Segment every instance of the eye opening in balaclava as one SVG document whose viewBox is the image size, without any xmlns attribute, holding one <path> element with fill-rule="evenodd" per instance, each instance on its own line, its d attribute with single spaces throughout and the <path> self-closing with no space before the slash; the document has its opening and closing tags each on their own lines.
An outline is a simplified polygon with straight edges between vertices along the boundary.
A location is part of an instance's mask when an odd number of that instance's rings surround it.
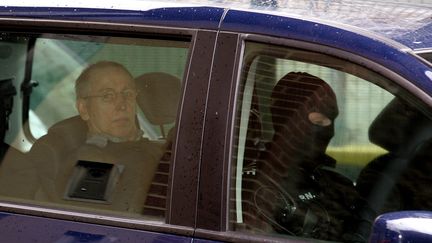
<svg viewBox="0 0 432 243">
<path fill-rule="evenodd" d="M 325 127 L 331 125 L 333 122 L 325 115 L 319 112 L 311 112 L 310 114 L 309 112 L 308 118 L 311 123 L 315 125 Z"/>
</svg>

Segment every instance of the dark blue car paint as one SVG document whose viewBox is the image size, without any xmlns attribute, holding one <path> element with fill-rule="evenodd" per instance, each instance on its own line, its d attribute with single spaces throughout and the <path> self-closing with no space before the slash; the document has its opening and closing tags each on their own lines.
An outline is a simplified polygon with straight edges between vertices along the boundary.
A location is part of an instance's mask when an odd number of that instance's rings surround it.
<svg viewBox="0 0 432 243">
<path fill-rule="evenodd" d="M 0 17 L 14 17 L 48 19 L 55 19 L 85 21 L 96 21 L 120 23 L 157 25 L 190 28 L 233 31 L 241 33 L 251 33 L 292 39 L 334 47 L 369 59 L 384 66 L 405 78 L 427 93 L 432 93 L 432 75 L 430 66 L 417 62 L 416 58 L 405 50 L 401 50 L 404 46 L 393 46 L 391 41 L 383 41 L 373 36 L 365 36 L 349 30 L 311 21 L 267 14 L 241 11 L 237 10 L 228 10 L 222 19 L 225 10 L 221 8 L 207 7 L 164 8 L 145 11 L 113 10 L 107 9 L 28 8 L 14 7 L 0 7 Z M 400 36 L 401 40 L 406 44 L 412 43 L 412 39 L 415 32 L 409 32 L 406 37 Z M 432 38 L 425 38 L 418 41 L 422 47 L 432 46 Z M 432 29 L 431 25 L 427 25 L 426 30 Z M 222 21 L 221 28 L 218 28 L 220 20 Z M 424 30 L 417 30 L 423 32 Z"/>
<path fill-rule="evenodd" d="M 81 21 L 96 21 L 112 23 L 142 24 L 201 29 L 208 29 L 215 30 L 218 28 L 220 20 L 225 9 L 219 8 L 198 7 L 188 8 L 168 8 L 154 9 L 146 11 L 117 10 L 109 9 L 55 8 L 13 7 L 0 7 L 0 17 L 28 18 L 45 19 L 55 19 Z"/>
<path fill-rule="evenodd" d="M 56 242 L 60 243 L 81 242 L 97 243 L 132 242 L 154 242 L 165 243 L 172 242 L 183 243 L 192 242 L 190 237 L 172 235 L 152 232 L 106 226 L 55 219 L 46 218 L 8 213 L 0 213 L 0 242 Z"/>
<path fill-rule="evenodd" d="M 399 42 L 413 49 L 429 49 L 431 48 L 432 36 L 432 23 L 430 23 L 416 30 L 411 31 L 404 34 L 398 37 L 394 38 L 394 40 Z"/>
<path fill-rule="evenodd" d="M 226 14 L 221 27 L 222 30 L 260 34 L 292 39 L 329 46 L 336 48 L 367 58 L 388 68 L 410 81 L 416 86 L 428 93 L 432 93 L 432 72 L 428 77 L 427 72 L 431 72 L 431 67 L 425 64 L 419 63 L 417 58 L 403 50 L 398 49 L 388 43 L 346 30 L 310 21 L 258 13 L 248 13 L 240 11 L 232 10 Z"/>
<path fill-rule="evenodd" d="M 384 214 L 376 219 L 370 239 L 370 242 L 400 243 L 417 242 L 429 242 L 432 238 L 432 228 L 429 227 L 432 225 L 432 213 L 425 211 L 403 211 L 401 212 L 395 212 Z M 417 220 L 417 225 L 412 224 Z"/>
</svg>

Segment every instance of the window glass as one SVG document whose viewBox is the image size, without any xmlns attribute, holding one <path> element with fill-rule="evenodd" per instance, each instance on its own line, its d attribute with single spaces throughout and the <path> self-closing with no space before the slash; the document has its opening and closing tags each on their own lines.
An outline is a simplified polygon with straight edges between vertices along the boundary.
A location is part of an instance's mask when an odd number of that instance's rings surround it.
<svg viewBox="0 0 432 243">
<path fill-rule="evenodd" d="M 421 53 L 417 54 L 419 55 L 425 59 L 430 63 L 432 63 L 432 53 L 430 52 L 426 52 L 425 53 Z"/>
<path fill-rule="evenodd" d="M 234 229 L 258 233 L 294 236 L 335 241 L 366 241 L 374 218 L 383 212 L 416 209 L 432 209 L 424 201 L 430 197 L 422 194 L 422 199 L 414 200 L 402 192 L 416 193 L 408 179 L 422 171 L 417 163 L 417 158 L 424 158 L 428 140 L 432 133 L 424 131 L 432 126 L 429 118 L 423 113 L 426 109 L 399 88 L 381 76 L 360 66 L 322 54 L 250 42 L 246 44 L 242 76 L 238 95 L 233 155 L 233 174 L 231 198 L 232 204 L 231 217 Z M 419 185 L 431 179 L 428 173 L 422 173 L 424 177 L 413 184 Z M 419 131 L 409 131 L 413 127 L 419 126 Z"/>
<path fill-rule="evenodd" d="M 30 104 L 30 129 L 35 139 L 45 135 L 48 128 L 58 121 L 77 114 L 75 107 L 75 100 L 74 81 L 86 66 L 90 63 L 95 63 L 99 61 L 112 61 L 122 63 L 134 77 L 153 72 L 163 72 L 182 79 L 188 53 L 187 42 L 180 42 L 163 40 L 140 40 L 114 37 L 94 37 L 80 38 L 68 36 L 56 37 L 43 37 L 36 40 L 32 70 L 32 80 L 38 81 L 38 86 L 34 88 Z M 141 124 L 151 139 L 156 139 L 162 136 L 159 127 L 145 122 L 145 115 L 140 112 L 139 116 Z M 58 97 L 69 97 L 69 99 L 58 99 Z"/>
<path fill-rule="evenodd" d="M 0 62 L 5 63 L 0 68 L 0 80 L 22 94 L 13 96 L 13 104 L 8 112 L 1 110 L 2 132 L 6 133 L 1 152 L 0 181 L 0 200 L 17 201 L 63 209 L 120 216 L 154 218 L 163 220 L 166 209 L 169 171 L 174 130 L 181 93 L 183 76 L 189 53 L 189 39 L 183 37 L 170 39 L 67 35 L 44 34 L 36 36 L 23 36 L 19 34 L 5 33 L 0 41 Z"/>
</svg>

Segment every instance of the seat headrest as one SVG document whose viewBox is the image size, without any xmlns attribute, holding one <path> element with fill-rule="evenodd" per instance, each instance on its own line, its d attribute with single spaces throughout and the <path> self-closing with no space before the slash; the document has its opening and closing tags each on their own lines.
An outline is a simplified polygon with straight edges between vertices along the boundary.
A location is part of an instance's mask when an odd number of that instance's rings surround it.
<svg viewBox="0 0 432 243">
<path fill-rule="evenodd" d="M 424 139 L 427 136 L 432 136 L 424 133 L 428 131 L 432 131 L 432 124 L 431 120 L 418 110 L 396 97 L 387 105 L 375 119 L 370 126 L 369 131 L 369 140 L 373 143 L 389 151 L 394 152 L 406 149 L 409 145 L 416 146 L 412 143 L 422 142 L 418 138 Z"/>
<path fill-rule="evenodd" d="M 177 109 L 181 94 L 181 81 L 176 77 L 166 73 L 154 72 L 152 73 L 147 73 L 135 78 L 138 92 L 137 103 L 149 121 L 155 125 L 161 125 L 175 122 L 177 115 Z"/>
</svg>

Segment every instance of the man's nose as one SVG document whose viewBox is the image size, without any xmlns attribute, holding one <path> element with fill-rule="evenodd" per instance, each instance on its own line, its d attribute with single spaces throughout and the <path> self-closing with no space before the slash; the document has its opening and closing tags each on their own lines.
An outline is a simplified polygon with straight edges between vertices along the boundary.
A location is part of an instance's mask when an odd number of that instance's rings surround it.
<svg viewBox="0 0 432 243">
<path fill-rule="evenodd" d="M 123 110 L 127 109 L 128 105 L 128 101 L 126 95 L 122 93 L 117 93 L 117 97 L 116 95 L 115 100 L 116 108 L 119 109 Z"/>
</svg>

